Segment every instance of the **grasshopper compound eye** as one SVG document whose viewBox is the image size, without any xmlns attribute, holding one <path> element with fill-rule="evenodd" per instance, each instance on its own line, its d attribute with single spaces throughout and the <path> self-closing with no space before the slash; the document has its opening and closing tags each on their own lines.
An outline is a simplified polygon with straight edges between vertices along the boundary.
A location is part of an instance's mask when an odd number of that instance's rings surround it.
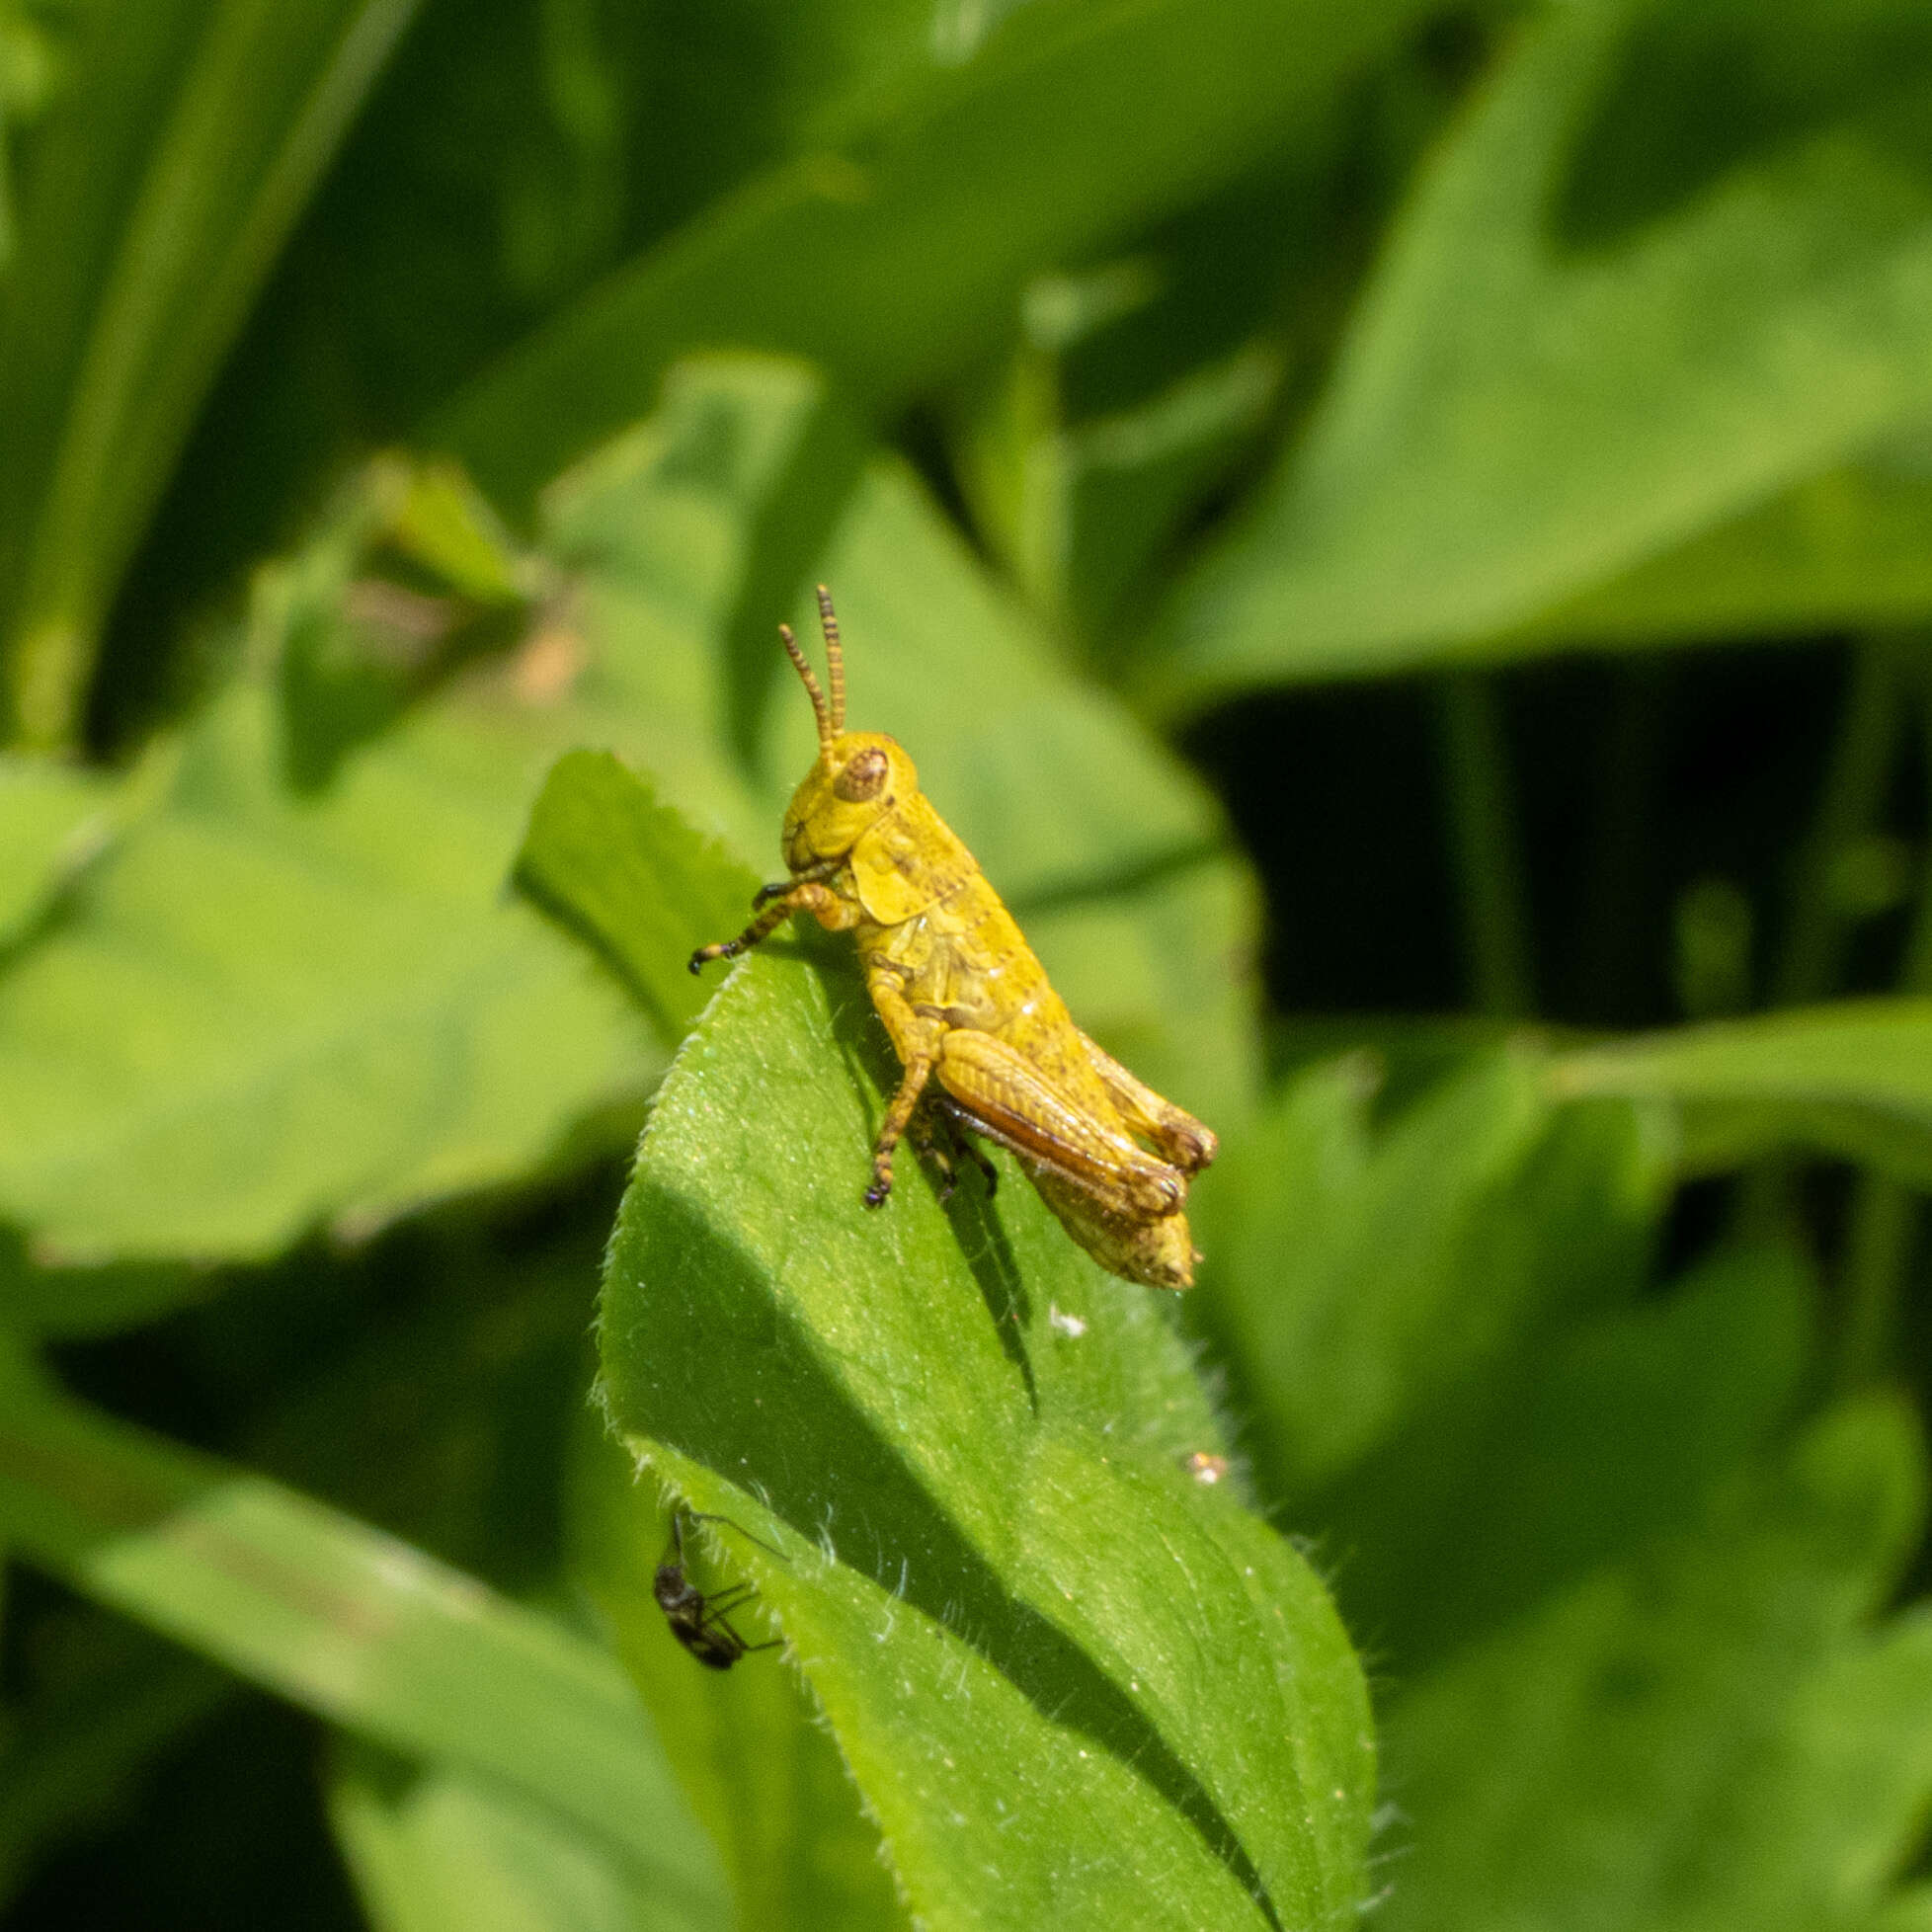
<svg viewBox="0 0 1932 1932">
<path fill-rule="evenodd" d="M 886 782 L 889 767 L 886 754 L 875 747 L 860 751 L 839 773 L 833 784 L 834 794 L 844 801 L 853 803 L 868 802 L 877 797 Z"/>
</svg>

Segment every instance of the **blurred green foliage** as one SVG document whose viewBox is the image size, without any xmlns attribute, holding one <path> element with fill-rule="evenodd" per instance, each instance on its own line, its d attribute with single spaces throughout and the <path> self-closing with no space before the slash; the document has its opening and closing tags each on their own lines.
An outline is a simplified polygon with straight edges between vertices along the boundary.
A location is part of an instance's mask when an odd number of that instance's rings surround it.
<svg viewBox="0 0 1932 1932">
<path fill-rule="evenodd" d="M 1932 1380 L 1920 1192 L 1932 1181 L 1932 17 L 1914 0 L 1315 5 L 1314 0 L 0 0 L 0 1914 L 6 1924 L 437 1928 L 1262 1926 L 1889 1932 L 1931 1926 L 1932 1661 L 1923 1426 Z M 839 596 L 856 724 L 898 735 L 1090 1031 L 1223 1137 L 1194 1196 L 1202 1281 L 1178 1303 L 1099 1273 L 1002 1157 L 948 1193 L 909 1158 L 884 1213 L 857 1200 L 893 1063 L 845 947 L 811 929 L 703 984 L 684 962 L 740 922 L 814 741 L 772 628 L 809 622 L 815 581 Z M 682 1501 L 689 1578 L 771 1650 L 713 1673 L 679 1647 L 651 1593 Z"/>
</svg>

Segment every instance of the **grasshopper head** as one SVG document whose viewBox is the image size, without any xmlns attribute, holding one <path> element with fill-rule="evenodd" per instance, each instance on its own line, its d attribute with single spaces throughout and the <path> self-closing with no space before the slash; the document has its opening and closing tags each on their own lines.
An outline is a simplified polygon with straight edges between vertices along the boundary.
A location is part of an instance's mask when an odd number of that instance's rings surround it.
<svg viewBox="0 0 1932 1932">
<path fill-rule="evenodd" d="M 829 593 L 820 585 L 818 597 L 827 649 L 832 694 L 830 705 L 788 626 L 780 625 L 780 637 L 812 700 L 820 741 L 820 756 L 798 788 L 785 815 L 783 837 L 786 862 L 794 873 L 846 854 L 877 820 L 919 789 L 917 771 L 910 758 L 891 737 L 878 733 L 846 732 L 844 727 L 845 698 L 842 645 Z"/>
</svg>

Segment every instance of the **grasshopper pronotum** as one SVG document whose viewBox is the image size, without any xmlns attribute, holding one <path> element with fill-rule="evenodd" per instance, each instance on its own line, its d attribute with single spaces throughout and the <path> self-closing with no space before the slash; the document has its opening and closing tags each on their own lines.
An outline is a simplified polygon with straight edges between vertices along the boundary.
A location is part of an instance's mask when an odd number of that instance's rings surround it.
<svg viewBox="0 0 1932 1932">
<path fill-rule="evenodd" d="M 1190 1177 L 1216 1156 L 1214 1133 L 1138 1081 L 1078 1028 L 1011 917 L 974 859 L 921 791 L 913 762 L 889 735 L 845 731 L 845 676 L 840 634 L 830 596 L 822 585 L 818 597 L 830 677 L 830 703 L 787 625 L 779 634 L 814 706 L 821 752 L 784 815 L 783 847 L 791 878 L 760 889 L 758 916 L 740 936 L 695 951 L 690 970 L 754 947 L 792 913 L 808 913 L 828 929 L 852 931 L 870 997 L 905 1070 L 875 1141 L 866 1206 L 879 1207 L 891 1190 L 894 1151 L 927 1093 L 955 1122 L 1011 1150 L 1071 1236 L 1105 1267 L 1127 1279 L 1174 1289 L 1190 1287 L 1196 1255 L 1183 1212 Z"/>
</svg>

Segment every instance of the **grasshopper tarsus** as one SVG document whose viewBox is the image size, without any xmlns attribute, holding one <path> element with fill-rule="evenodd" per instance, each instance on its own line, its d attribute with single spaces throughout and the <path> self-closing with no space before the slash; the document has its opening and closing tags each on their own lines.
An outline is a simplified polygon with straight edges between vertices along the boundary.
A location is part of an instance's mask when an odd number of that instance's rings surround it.
<svg viewBox="0 0 1932 1932">
<path fill-rule="evenodd" d="M 885 1203 L 891 1191 L 891 1180 L 874 1180 L 867 1188 L 862 1196 L 862 1205 L 868 1209 L 877 1209 Z"/>
</svg>

